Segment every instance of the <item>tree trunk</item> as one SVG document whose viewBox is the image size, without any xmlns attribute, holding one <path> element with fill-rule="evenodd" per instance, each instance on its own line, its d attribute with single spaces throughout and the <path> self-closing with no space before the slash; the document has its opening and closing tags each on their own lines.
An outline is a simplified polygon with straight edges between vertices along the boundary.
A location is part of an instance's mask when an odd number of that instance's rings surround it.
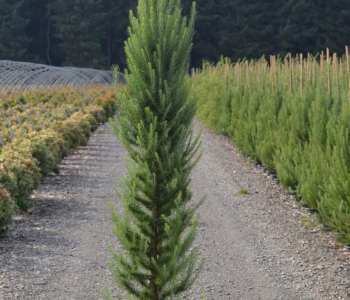
<svg viewBox="0 0 350 300">
<path fill-rule="evenodd" d="M 157 262 L 158 254 L 158 231 L 159 229 L 157 225 L 155 232 L 154 231 L 154 236 L 151 240 L 150 245 L 151 249 L 150 258 L 151 262 L 153 259 Z M 162 298 L 159 295 L 158 288 L 155 281 L 157 277 L 157 272 L 155 268 L 151 271 L 150 290 L 151 294 L 154 295 L 154 299 L 160 300 Z M 158 212 L 158 206 L 154 204 L 153 209 L 153 217 L 156 221 L 157 223 L 159 219 Z"/>
<path fill-rule="evenodd" d="M 111 36 L 109 32 L 107 34 L 107 60 L 108 58 L 107 65 L 107 69 L 110 70 L 111 66 Z"/>
</svg>

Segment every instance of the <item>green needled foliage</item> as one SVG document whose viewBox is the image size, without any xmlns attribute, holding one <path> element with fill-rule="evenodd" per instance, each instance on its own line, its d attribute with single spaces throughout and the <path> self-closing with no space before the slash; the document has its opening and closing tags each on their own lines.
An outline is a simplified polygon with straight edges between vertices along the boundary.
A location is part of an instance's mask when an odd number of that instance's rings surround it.
<svg viewBox="0 0 350 300">
<path fill-rule="evenodd" d="M 223 59 L 215 66 L 205 63 L 201 72 L 192 74 L 193 92 L 199 100 L 197 117 L 206 125 L 217 132 L 227 134 L 243 152 L 264 165 L 271 171 L 276 172 L 280 182 L 289 191 L 297 194 L 303 204 L 317 211 L 319 219 L 328 230 L 337 231 L 337 241 L 341 243 L 350 243 L 350 89 L 350 56 L 347 46 L 344 57 L 330 56 L 328 48 L 325 56 L 323 52 L 317 57 L 297 55 L 294 59 L 290 54 L 283 59 L 271 55 L 268 62 L 265 58 L 249 61 L 243 60 L 233 64 L 227 59 Z"/>
<path fill-rule="evenodd" d="M 198 220 L 195 216 L 198 205 L 188 206 L 191 196 L 189 175 L 200 155 L 195 155 L 200 145 L 199 136 L 194 137 L 192 133 L 192 123 L 196 110 L 196 102 L 189 99 L 191 85 L 188 78 L 189 58 L 194 30 L 195 8 L 194 3 L 189 20 L 181 15 L 181 5 L 179 0 L 140 0 L 137 9 L 137 16 L 130 12 L 129 38 L 125 44 L 128 69 L 125 76 L 130 93 L 119 97 L 118 102 L 119 114 L 113 124 L 113 129 L 129 153 L 127 161 L 129 177 L 122 180 L 122 192 L 118 195 L 124 206 L 123 218 L 117 213 L 111 203 L 112 218 L 115 225 L 113 229 L 123 249 L 114 253 L 110 264 L 116 283 L 134 297 L 147 300 L 169 299 L 184 291 L 194 282 L 201 268 L 197 263 L 198 248 L 190 249 L 194 239 Z M 106 293 L 106 298 L 112 298 Z"/>
</svg>

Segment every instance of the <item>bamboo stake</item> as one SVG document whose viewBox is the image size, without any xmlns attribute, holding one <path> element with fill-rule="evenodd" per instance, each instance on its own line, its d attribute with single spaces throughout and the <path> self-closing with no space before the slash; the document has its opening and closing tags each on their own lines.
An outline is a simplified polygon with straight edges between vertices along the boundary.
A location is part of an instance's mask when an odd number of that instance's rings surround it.
<svg viewBox="0 0 350 300">
<path fill-rule="evenodd" d="M 239 63 L 236 63 L 235 66 L 236 78 L 235 82 L 236 80 L 236 88 L 239 89 Z"/>
<path fill-rule="evenodd" d="M 334 52 L 332 61 L 333 65 L 333 69 L 335 82 L 336 87 L 338 87 L 338 60 L 336 52 L 335 54 Z"/>
<path fill-rule="evenodd" d="M 339 77 L 340 85 L 343 81 L 344 74 L 343 71 L 343 62 L 342 58 L 339 58 L 339 75 L 340 79 Z"/>
<path fill-rule="evenodd" d="M 306 90 L 308 91 L 311 78 L 311 62 L 310 53 L 308 53 L 307 56 L 307 66 L 306 73 L 307 71 L 306 76 Z"/>
<path fill-rule="evenodd" d="M 269 68 L 268 62 L 265 58 L 264 60 L 264 70 L 267 72 Z M 265 88 L 266 84 L 267 83 L 268 83 L 267 79 L 268 80 L 267 76 L 264 76 L 263 79 L 263 88 Z"/>
<path fill-rule="evenodd" d="M 349 63 L 350 65 L 349 58 L 349 50 L 347 45 L 345 49 L 346 51 L 346 59 L 347 65 L 346 63 L 347 68 L 347 72 L 348 86 L 348 102 L 350 102 L 350 70 Z"/>
<path fill-rule="evenodd" d="M 295 59 L 295 65 L 294 82 L 296 85 L 298 81 L 299 71 L 298 73 L 299 65 L 299 56 L 300 55 L 296 54 Z"/>
<path fill-rule="evenodd" d="M 284 59 L 283 67 L 282 65 L 284 72 L 284 83 L 285 89 L 288 89 L 289 88 L 288 77 L 287 69 L 288 69 L 287 67 L 288 61 L 286 57 Z"/>
<path fill-rule="evenodd" d="M 349 53 L 348 46 L 346 46 L 346 54 L 347 68 L 347 72 L 348 78 L 350 78 L 349 73 L 350 68 L 349 65 Z M 350 86 L 350 80 L 349 82 L 349 88 Z"/>
<path fill-rule="evenodd" d="M 281 79 L 280 71 L 281 67 L 281 63 L 279 59 L 278 61 L 276 58 L 276 56 L 274 56 L 274 60 L 275 70 L 274 76 L 276 92 L 278 92 L 278 89 L 279 83 Z"/>
<path fill-rule="evenodd" d="M 250 97 L 252 96 L 251 86 L 250 82 L 249 71 L 249 64 L 247 59 L 246 62 L 246 71 L 247 79 L 248 89 Z"/>
<path fill-rule="evenodd" d="M 274 62 L 273 57 L 274 56 L 270 55 L 270 80 L 272 89 L 272 93 L 273 95 L 275 91 L 274 90 L 274 78 L 273 74 L 274 70 Z"/>
<path fill-rule="evenodd" d="M 324 54 L 322 50 L 320 57 L 320 75 L 322 88 L 324 88 Z"/>
<path fill-rule="evenodd" d="M 291 72 L 290 73 L 290 92 L 292 92 L 293 84 L 293 65 L 291 53 L 289 53 L 289 60 Z"/>
<path fill-rule="evenodd" d="M 300 90 L 301 94 L 301 98 L 303 95 L 303 55 L 301 52 L 300 57 L 300 76 L 301 92 Z"/>
<path fill-rule="evenodd" d="M 316 83 L 317 77 L 318 62 L 317 62 L 316 58 L 314 58 L 313 63 L 313 82 Z"/>
<path fill-rule="evenodd" d="M 335 82 L 335 89 L 337 92 L 337 97 L 341 96 L 340 95 L 340 89 L 339 78 L 338 63 L 338 58 L 336 53 L 334 53 L 333 56 L 333 70 Z"/>
<path fill-rule="evenodd" d="M 330 63 L 329 48 L 326 48 L 326 53 L 327 69 L 327 79 L 328 89 L 328 93 L 330 93 Z"/>
<path fill-rule="evenodd" d="M 261 90 L 261 59 L 259 59 L 258 62 L 257 66 L 258 70 L 258 80 L 259 90 Z"/>
<path fill-rule="evenodd" d="M 241 67 L 242 63 L 240 62 L 237 67 L 238 67 L 239 81 L 238 80 L 239 86 L 239 90 L 242 90 L 243 83 L 242 74 L 242 69 Z"/>
</svg>

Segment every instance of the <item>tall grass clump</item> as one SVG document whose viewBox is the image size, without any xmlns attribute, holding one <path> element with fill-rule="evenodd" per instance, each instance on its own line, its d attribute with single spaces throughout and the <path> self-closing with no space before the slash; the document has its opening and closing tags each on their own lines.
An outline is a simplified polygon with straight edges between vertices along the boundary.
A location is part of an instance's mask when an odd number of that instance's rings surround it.
<svg viewBox="0 0 350 300">
<path fill-rule="evenodd" d="M 228 135 L 243 152 L 276 173 L 281 183 L 291 192 L 300 195 L 302 203 L 318 211 L 320 220 L 329 228 L 338 232 L 337 238 L 340 243 L 350 243 L 350 87 L 350 61 L 347 47 L 344 57 L 330 56 L 328 50 L 316 57 L 299 55 L 295 57 L 289 55 L 284 58 L 270 56 L 269 61 L 264 58 L 251 61 L 244 60 L 234 63 L 224 58 L 215 65 L 204 63 L 201 72 L 193 73 L 192 80 L 195 94 L 199 100 L 197 117 L 206 125 L 217 132 Z"/>
</svg>

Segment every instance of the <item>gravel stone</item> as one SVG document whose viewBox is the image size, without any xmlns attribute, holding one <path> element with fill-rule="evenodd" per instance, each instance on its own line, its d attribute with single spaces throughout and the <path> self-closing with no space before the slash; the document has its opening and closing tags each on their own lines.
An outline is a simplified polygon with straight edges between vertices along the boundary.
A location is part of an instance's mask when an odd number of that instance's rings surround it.
<svg viewBox="0 0 350 300">
<path fill-rule="evenodd" d="M 196 132 L 202 129 L 203 156 L 191 175 L 194 203 L 203 197 L 208 197 L 199 209 L 200 218 L 195 245 L 199 247 L 201 258 L 206 259 L 203 271 L 191 289 L 182 295 L 182 299 L 201 299 L 204 294 L 207 300 L 270 300 L 274 299 L 301 300 L 311 299 L 315 300 L 350 299 L 350 251 L 334 242 L 334 234 L 323 231 L 320 226 L 310 226 L 316 217 L 295 202 L 295 198 L 280 187 L 274 175 L 268 175 L 261 165 L 252 163 L 235 148 L 227 138 L 217 135 L 204 128 L 196 121 L 194 127 Z M 0 299 L 9 300 L 16 299 L 35 300 L 46 299 L 79 300 L 103 300 L 101 290 L 109 287 L 118 300 L 123 293 L 113 284 L 108 265 L 110 257 L 108 245 L 118 249 L 118 243 L 112 231 L 108 201 L 112 201 L 118 212 L 123 209 L 115 194 L 113 186 L 119 187 L 119 179 L 125 176 L 126 170 L 124 163 L 125 150 L 111 132 L 107 123 L 99 127 L 86 146 L 78 149 L 71 155 L 62 161 L 60 174 L 46 177 L 40 187 L 29 198 L 35 204 L 29 213 L 16 216 L 8 234 L 0 239 Z M 248 193 L 242 194 L 243 188 Z"/>
</svg>

